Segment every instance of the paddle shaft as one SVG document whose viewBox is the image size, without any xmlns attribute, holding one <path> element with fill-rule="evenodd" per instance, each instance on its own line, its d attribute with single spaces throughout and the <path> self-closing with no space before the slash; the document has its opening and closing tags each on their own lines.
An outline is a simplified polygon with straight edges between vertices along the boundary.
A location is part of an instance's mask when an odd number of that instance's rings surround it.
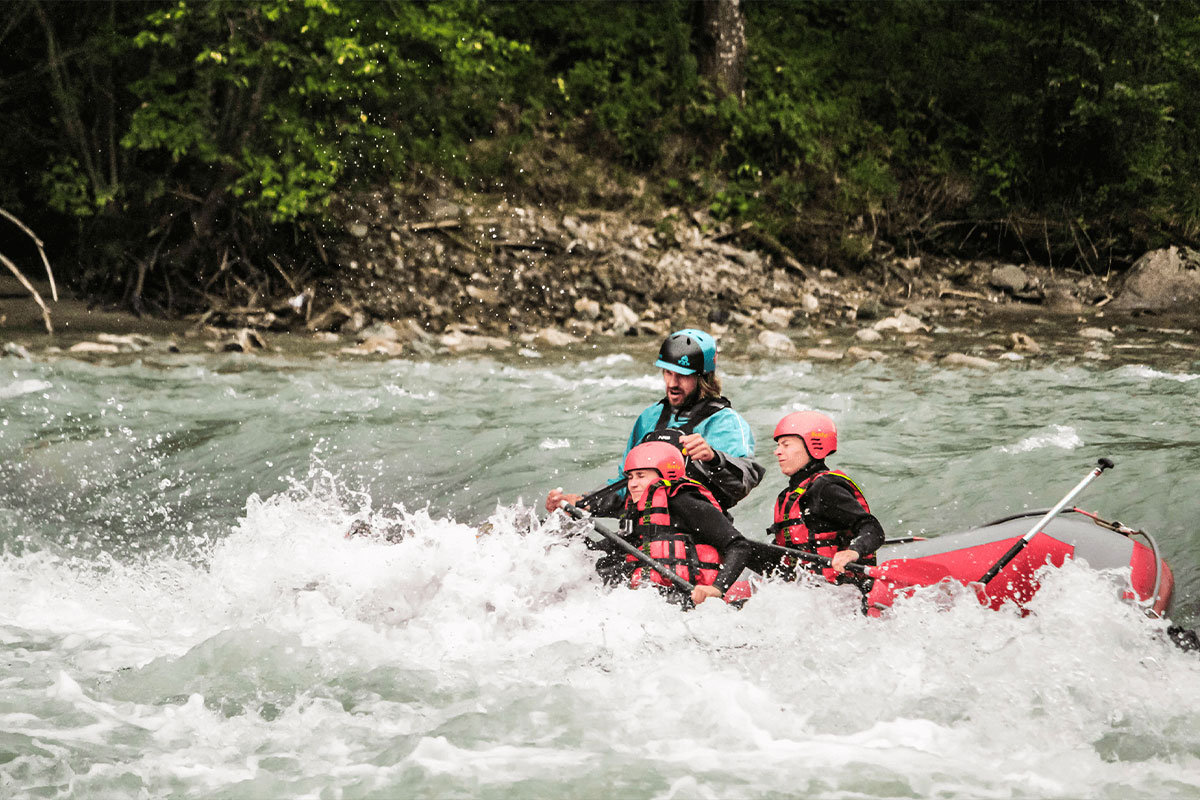
<svg viewBox="0 0 1200 800">
<path fill-rule="evenodd" d="M 1035 523 L 1033 527 L 1020 539 L 994 564 L 984 574 L 978 581 L 985 586 L 1028 544 L 1031 539 L 1053 519 L 1089 484 L 1104 471 L 1113 467 L 1114 463 L 1106 458 L 1102 458 L 1097 461 L 1097 466 L 1049 511 Z"/>
<path fill-rule="evenodd" d="M 593 518 L 591 522 L 596 531 L 627 553 L 647 565 L 672 582 L 677 588 L 690 594 L 695 587 L 670 569 L 632 545 L 615 532 L 604 526 Z M 584 519 L 587 515 L 576 506 L 564 500 L 560 506 L 576 519 Z"/>
<path fill-rule="evenodd" d="M 802 550 L 769 543 L 758 542 L 757 545 L 782 553 L 794 556 L 803 560 L 817 564 L 824 567 L 831 567 L 831 561 L 828 557 Z M 845 567 L 846 571 L 856 572 L 873 577 L 869 567 L 851 561 Z"/>
<path fill-rule="evenodd" d="M 576 505 L 579 506 L 589 506 L 594 502 L 611 494 L 625 489 L 628 481 L 626 477 L 611 483 L 583 496 Z"/>
</svg>

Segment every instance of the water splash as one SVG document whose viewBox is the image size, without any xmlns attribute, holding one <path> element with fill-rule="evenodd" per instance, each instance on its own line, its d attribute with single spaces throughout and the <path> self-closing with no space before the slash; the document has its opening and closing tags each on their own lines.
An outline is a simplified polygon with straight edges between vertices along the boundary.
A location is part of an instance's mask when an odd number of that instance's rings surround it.
<svg viewBox="0 0 1200 800">
<path fill-rule="evenodd" d="M 1067 450 L 1072 450 L 1080 448 L 1085 444 L 1073 426 L 1061 425 L 1052 425 L 1049 430 L 1028 436 L 1014 445 L 1000 447 L 998 451 L 1009 454 L 1029 452 L 1046 448 L 1057 448 Z"/>
</svg>

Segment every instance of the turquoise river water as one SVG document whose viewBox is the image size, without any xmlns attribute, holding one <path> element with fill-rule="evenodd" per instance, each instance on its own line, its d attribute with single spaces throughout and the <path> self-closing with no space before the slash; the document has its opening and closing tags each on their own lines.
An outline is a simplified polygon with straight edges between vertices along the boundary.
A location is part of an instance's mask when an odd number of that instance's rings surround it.
<svg viewBox="0 0 1200 800">
<path fill-rule="evenodd" d="M 635 414 L 662 394 L 649 347 L 558 355 L 356 362 L 327 357 L 159 354 L 89 362 L 51 356 L 0 361 L 0 796 L 83 798 L 1148 798 L 1200 797 L 1200 659 L 1163 641 L 1163 625 L 1120 600 L 1110 578 L 1073 564 L 1048 575 L 1027 616 L 939 596 L 903 600 L 885 619 L 866 619 L 841 591 L 808 584 L 764 584 L 741 612 L 713 602 L 685 614 L 653 592 L 603 588 L 592 571 L 593 555 L 540 507 L 548 488 L 590 489 L 611 476 Z M 725 390 L 753 426 L 769 477 L 735 512 L 739 528 L 761 539 L 782 480 L 771 457 L 770 431 L 783 412 L 815 407 L 838 419 L 843 445 L 831 462 L 859 480 L 889 535 L 949 533 L 1017 512 L 1050 507 L 1103 456 L 1117 463 L 1081 495 L 1077 504 L 1153 533 L 1178 578 L 1173 619 L 1195 627 L 1200 602 L 1200 363 L 1188 351 L 1166 359 L 1032 359 L 989 372 L 891 359 L 880 364 L 724 359 Z M 406 534 L 398 543 L 342 535 L 357 520 Z"/>
</svg>

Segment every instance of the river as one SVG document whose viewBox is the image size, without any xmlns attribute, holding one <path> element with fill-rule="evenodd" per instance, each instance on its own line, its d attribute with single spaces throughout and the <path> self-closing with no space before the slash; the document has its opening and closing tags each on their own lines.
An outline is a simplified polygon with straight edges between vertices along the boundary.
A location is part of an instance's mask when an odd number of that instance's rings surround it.
<svg viewBox="0 0 1200 800">
<path fill-rule="evenodd" d="M 548 488 L 590 489 L 611 476 L 635 414 L 662 394 L 649 343 L 632 348 L 431 360 L 356 361 L 310 354 L 147 354 L 92 362 L 52 356 L 0 362 L 0 797 L 112 798 L 1147 798 L 1200 797 L 1200 659 L 1163 641 L 1162 626 L 1118 599 L 1110 581 L 1075 564 L 1049 575 L 1028 616 L 985 610 L 969 599 L 914 597 L 882 619 L 864 618 L 841 591 L 803 584 L 765 584 L 741 612 L 715 602 L 685 614 L 650 591 L 606 590 L 592 573 L 593 555 L 540 508 Z M 1178 578 L 1173 619 L 1194 627 L 1200 607 L 1200 360 L 1178 346 L 1102 360 L 1073 357 L 1030 359 L 991 373 L 899 358 L 854 364 L 723 356 L 724 389 L 753 426 L 768 478 L 734 513 L 744 532 L 761 538 L 782 480 L 770 455 L 772 426 L 785 411 L 816 407 L 838 420 L 842 447 L 830 461 L 859 480 L 889 535 L 937 535 L 1056 502 L 1103 456 L 1117 463 L 1078 498 L 1079 505 L 1153 533 Z M 404 536 L 398 543 L 342 535 L 357 519 Z"/>
</svg>

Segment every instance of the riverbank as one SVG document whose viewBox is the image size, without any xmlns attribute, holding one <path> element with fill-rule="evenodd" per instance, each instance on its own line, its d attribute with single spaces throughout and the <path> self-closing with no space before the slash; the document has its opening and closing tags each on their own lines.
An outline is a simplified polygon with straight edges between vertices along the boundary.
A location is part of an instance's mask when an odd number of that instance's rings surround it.
<svg viewBox="0 0 1200 800">
<path fill-rule="evenodd" d="M 653 348 L 671 331 L 688 326 L 711 330 L 727 356 L 851 362 L 899 359 L 987 370 L 1042 358 L 1127 363 L 1142 358 L 1186 367 L 1200 343 L 1195 316 L 1160 314 L 1135 317 L 1122 293 L 1131 276 L 1094 275 L 1030 265 L 889 254 L 868 255 L 852 275 L 804 264 L 761 232 L 716 221 L 704 214 L 631 202 L 625 212 L 583 209 L 555 213 L 493 197 L 445 195 L 433 199 L 379 191 L 336 209 L 345 233 L 329 250 L 335 269 L 321 280 L 291 280 L 292 294 L 237 308 L 214 307 L 202 315 L 169 320 L 104 309 L 64 292 L 52 303 L 48 284 L 34 284 L 50 305 L 54 334 L 46 334 L 40 310 L 24 288 L 8 275 L 0 279 L 0 340 L 10 355 L 62 354 L 83 358 L 123 358 L 147 352 L 316 354 L 350 359 L 433 358 L 476 353 L 517 360 Z"/>
<path fill-rule="evenodd" d="M 963 306 L 955 301 L 936 303 L 921 301 L 873 321 L 805 319 L 776 327 L 735 322 L 708 326 L 718 337 L 723 357 L 729 361 L 768 357 L 792 361 L 934 363 L 986 371 L 1049 361 L 1120 365 L 1134 363 L 1186 370 L 1194 367 L 1200 347 L 1200 332 L 1185 319 L 1106 314 L 1101 310 L 1071 314 L 1014 304 Z M 661 339 L 657 327 L 622 336 L 605 333 L 578 336 L 551 328 L 525 331 L 508 338 L 456 329 L 434 334 L 405 325 L 412 338 L 405 341 L 386 323 L 371 323 L 355 333 L 302 330 L 264 331 L 197 326 L 198 320 L 162 320 L 88 307 L 88 302 L 67 297 L 50 304 L 55 333 L 46 335 L 39 310 L 30 298 L 0 294 L 0 356 L 37 359 L 67 357 L 107 363 L 120 363 L 157 354 L 245 353 L 248 358 L 271 354 L 353 360 L 428 359 L 483 354 L 503 361 L 564 360 L 625 351 L 650 360 Z"/>
</svg>

